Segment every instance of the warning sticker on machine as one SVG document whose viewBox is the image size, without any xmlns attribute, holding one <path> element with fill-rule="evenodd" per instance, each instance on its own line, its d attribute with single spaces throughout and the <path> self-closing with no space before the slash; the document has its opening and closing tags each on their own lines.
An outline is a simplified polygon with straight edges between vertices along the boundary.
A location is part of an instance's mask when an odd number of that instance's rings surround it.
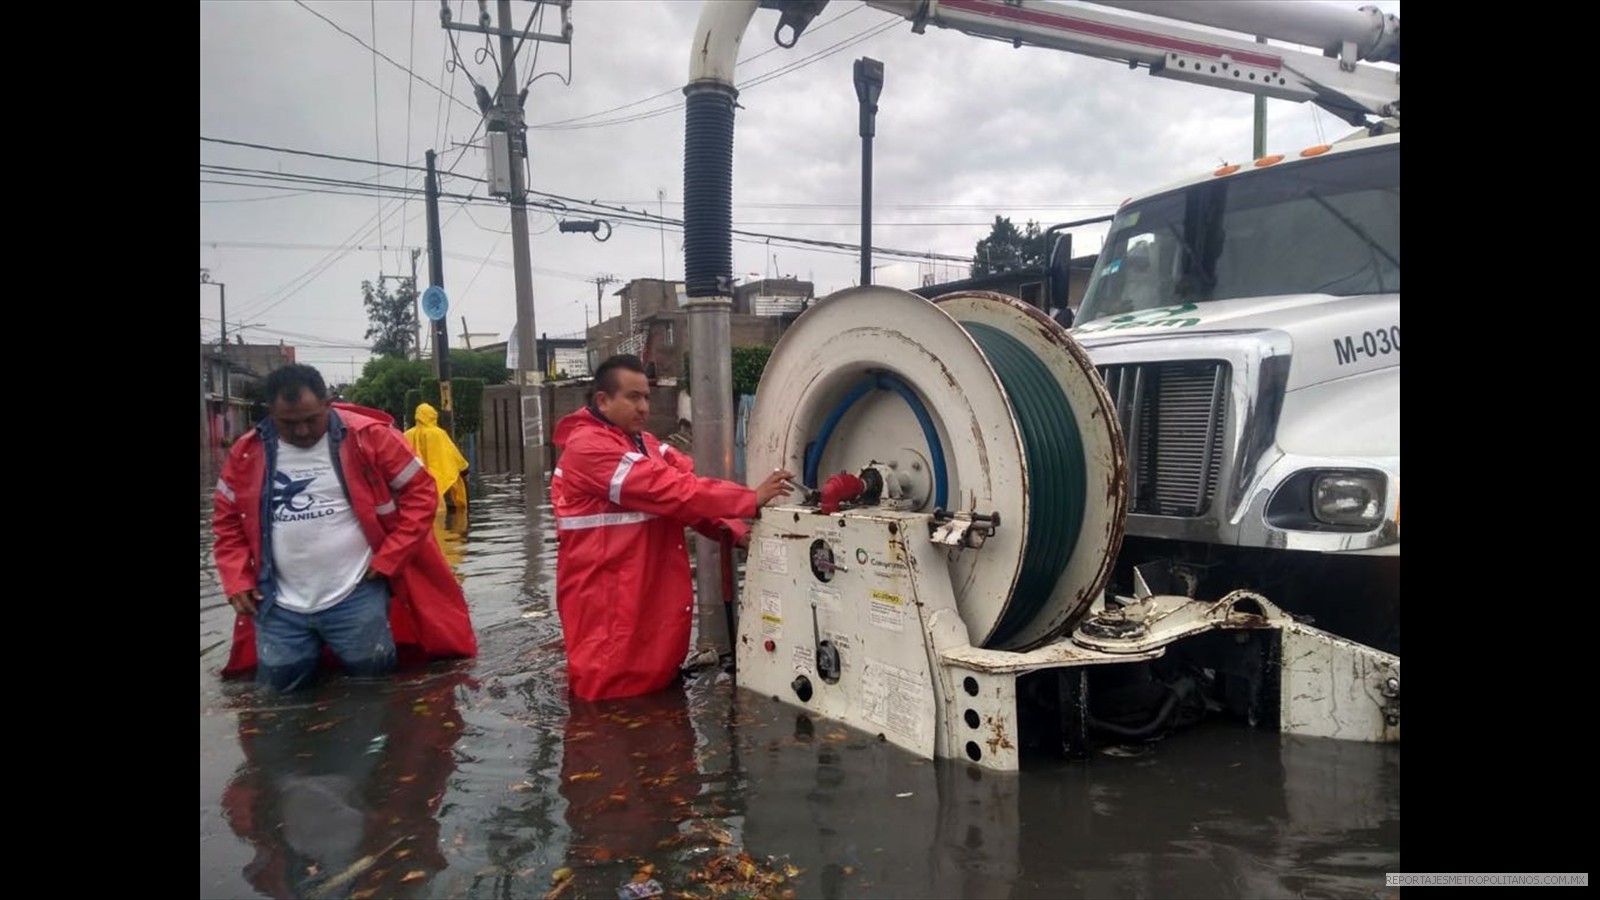
<svg viewBox="0 0 1600 900">
<path fill-rule="evenodd" d="M 862 677 L 862 698 L 865 718 L 902 736 L 914 738 L 918 731 L 917 724 L 923 716 L 931 717 L 932 709 L 926 709 L 926 686 L 916 673 L 867 658 Z"/>
<path fill-rule="evenodd" d="M 781 595 L 776 591 L 763 589 L 761 593 L 761 634 L 764 639 L 781 640 L 781 628 L 782 618 Z"/>
<path fill-rule="evenodd" d="M 784 575 L 788 575 L 787 562 L 787 548 L 782 540 L 763 538 L 760 543 L 760 555 L 759 562 L 761 571 Z"/>
<path fill-rule="evenodd" d="M 903 632 L 905 603 L 899 596 L 880 590 L 873 590 L 871 594 L 869 613 L 869 623 L 876 627 L 895 632 Z"/>
<path fill-rule="evenodd" d="M 805 645 L 798 645 L 793 648 L 792 658 L 793 668 L 796 673 L 806 673 L 815 671 L 814 652 L 812 647 Z"/>
<path fill-rule="evenodd" d="M 839 593 L 834 590 L 813 585 L 810 589 L 810 601 L 821 611 L 838 612 L 843 611 Z"/>
</svg>

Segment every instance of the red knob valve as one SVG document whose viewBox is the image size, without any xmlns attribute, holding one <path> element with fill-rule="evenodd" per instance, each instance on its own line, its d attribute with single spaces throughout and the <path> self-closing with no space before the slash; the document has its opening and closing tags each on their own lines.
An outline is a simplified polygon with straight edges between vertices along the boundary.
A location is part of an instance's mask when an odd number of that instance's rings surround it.
<svg viewBox="0 0 1600 900">
<path fill-rule="evenodd" d="M 824 514 L 832 514 L 837 510 L 841 502 L 852 500 L 861 495 L 867 489 L 864 483 L 859 477 L 842 471 L 828 480 L 823 487 L 820 508 Z"/>
</svg>

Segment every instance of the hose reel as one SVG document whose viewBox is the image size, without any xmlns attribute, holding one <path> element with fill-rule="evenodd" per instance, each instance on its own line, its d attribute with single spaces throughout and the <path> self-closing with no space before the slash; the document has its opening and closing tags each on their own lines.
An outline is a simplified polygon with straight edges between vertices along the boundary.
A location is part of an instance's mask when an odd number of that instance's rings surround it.
<svg viewBox="0 0 1600 900">
<path fill-rule="evenodd" d="M 898 289 L 870 286 L 841 291 L 812 305 L 785 333 L 768 361 L 748 428 L 747 452 L 752 473 L 780 468 L 803 473 L 804 484 L 817 487 L 833 473 L 864 473 L 878 504 L 927 512 L 948 538 L 956 528 L 967 538 L 939 541 L 953 546 L 947 558 L 957 604 L 974 646 L 1024 651 L 1053 639 L 1075 623 L 1103 587 L 1121 542 L 1126 500 L 1125 458 L 1114 409 L 1087 356 L 1058 324 L 1033 307 L 996 293 L 960 292 L 929 300 Z"/>
</svg>

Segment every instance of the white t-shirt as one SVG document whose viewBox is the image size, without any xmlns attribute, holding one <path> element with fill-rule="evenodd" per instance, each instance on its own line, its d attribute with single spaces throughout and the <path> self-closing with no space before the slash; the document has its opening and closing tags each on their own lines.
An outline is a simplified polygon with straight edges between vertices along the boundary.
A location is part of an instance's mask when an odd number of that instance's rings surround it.
<svg viewBox="0 0 1600 900">
<path fill-rule="evenodd" d="M 308 614 L 328 608 L 348 597 L 362 580 L 373 553 L 335 473 L 326 435 L 313 447 L 305 450 L 279 440 L 276 471 L 271 488 L 272 551 L 278 590 L 277 601 L 289 609 Z"/>
</svg>

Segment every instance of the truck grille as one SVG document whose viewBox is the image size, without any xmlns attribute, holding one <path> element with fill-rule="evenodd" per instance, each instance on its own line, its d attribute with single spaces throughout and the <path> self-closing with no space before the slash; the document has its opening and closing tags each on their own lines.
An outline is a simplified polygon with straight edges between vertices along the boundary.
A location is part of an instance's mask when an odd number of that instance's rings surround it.
<svg viewBox="0 0 1600 900">
<path fill-rule="evenodd" d="M 1193 517 L 1206 513 L 1215 495 L 1222 459 L 1229 366 L 1217 360 L 1101 366 L 1098 370 L 1116 407 L 1128 456 L 1130 513 Z"/>
</svg>

